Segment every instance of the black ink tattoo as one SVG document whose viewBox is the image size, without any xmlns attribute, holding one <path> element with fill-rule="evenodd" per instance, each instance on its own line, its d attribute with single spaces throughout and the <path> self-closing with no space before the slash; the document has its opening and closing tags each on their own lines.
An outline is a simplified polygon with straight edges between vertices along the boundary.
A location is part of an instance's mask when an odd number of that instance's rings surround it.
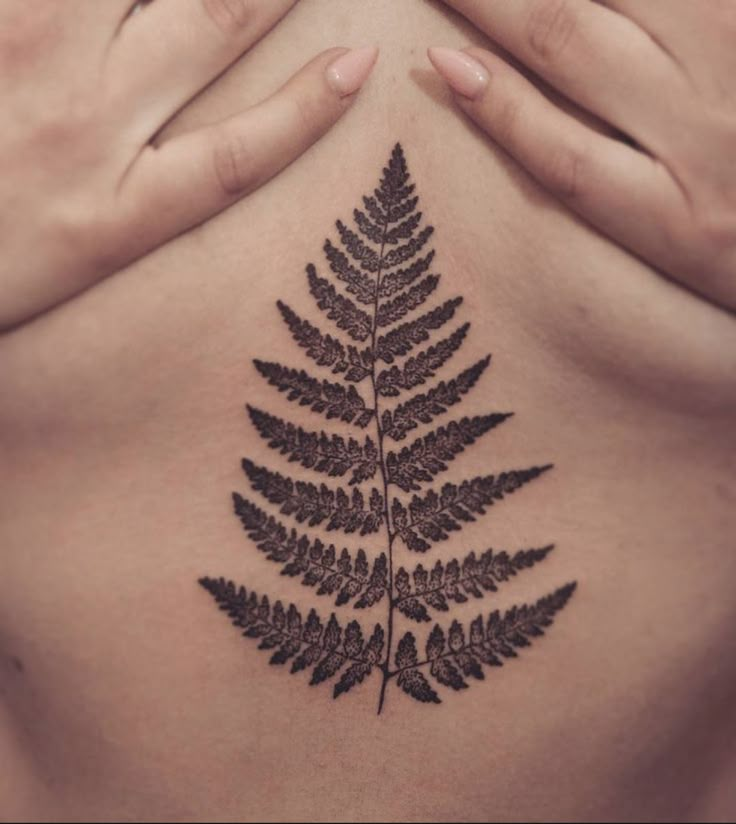
<svg viewBox="0 0 736 824">
<path fill-rule="evenodd" d="M 508 552 L 489 549 L 425 568 L 420 562 L 411 571 L 396 563 L 400 550 L 423 553 L 551 469 L 549 464 L 485 475 L 423 491 L 462 452 L 513 415 L 499 411 L 451 421 L 400 446 L 410 433 L 461 403 L 491 365 L 490 355 L 423 391 L 413 391 L 435 378 L 462 346 L 471 325 L 466 322 L 424 349 L 418 348 L 455 317 L 463 299 L 456 296 L 409 320 L 436 291 L 441 277 L 430 272 L 436 251 L 426 248 L 434 227 L 420 228 L 422 217 L 401 146 L 397 144 L 373 196 L 363 198 L 364 210 L 354 210 L 355 231 L 337 221 L 338 245 L 327 239 L 323 248 L 328 266 L 340 285 L 320 276 L 313 263 L 306 267 L 309 290 L 318 307 L 340 332 L 327 335 L 281 300 L 277 307 L 296 344 L 316 366 L 329 371 L 333 379 L 319 378 L 300 368 L 255 359 L 257 372 L 291 401 L 331 420 L 354 426 L 354 436 L 310 430 L 251 405 L 246 408 L 252 424 L 269 447 L 304 468 L 336 480 L 336 486 L 293 479 L 245 458 L 241 464 L 252 488 L 283 515 L 308 528 L 384 537 L 372 558 L 363 548 L 354 553 L 298 531 L 238 493 L 233 493 L 235 512 L 251 542 L 286 574 L 334 601 L 335 606 L 362 610 L 386 601 L 388 617 L 367 634 L 355 619 L 343 626 L 333 612 L 326 622 L 312 608 L 305 620 L 295 605 L 284 606 L 224 579 L 202 578 L 200 582 L 246 637 L 260 639 L 259 649 L 272 650 L 270 664 L 289 664 L 292 673 L 311 669 L 311 685 L 339 676 L 332 691 L 335 698 L 364 681 L 375 669 L 380 675 L 379 714 L 391 680 L 416 701 L 437 704 L 441 700 L 428 678 L 457 691 L 484 677 L 483 666 L 497 667 L 543 633 L 573 594 L 577 584 L 570 583 L 534 603 L 475 618 L 467 629 L 455 619 L 446 630 L 436 623 L 426 639 L 424 657 L 420 659 L 414 634 L 407 630 L 394 646 L 397 613 L 418 624 L 432 622 L 432 613 L 448 612 L 452 606 L 496 592 L 505 581 L 545 560 L 553 545 Z M 399 399 L 392 407 L 384 399 Z"/>
</svg>

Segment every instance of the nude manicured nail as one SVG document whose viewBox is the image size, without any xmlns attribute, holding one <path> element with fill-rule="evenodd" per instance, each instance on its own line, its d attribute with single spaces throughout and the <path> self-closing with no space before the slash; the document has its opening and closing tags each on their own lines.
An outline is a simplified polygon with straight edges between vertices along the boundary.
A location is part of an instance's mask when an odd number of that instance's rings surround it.
<svg viewBox="0 0 736 824">
<path fill-rule="evenodd" d="M 488 82 L 488 73 L 484 66 L 465 52 L 445 47 L 431 47 L 428 51 L 429 58 L 435 68 L 455 92 L 469 99 L 475 99 L 483 92 Z"/>
<path fill-rule="evenodd" d="M 328 66 L 326 73 L 328 84 L 341 96 L 348 96 L 359 90 L 371 72 L 378 55 L 378 48 L 374 46 L 367 46 L 351 50 L 340 56 Z"/>
</svg>

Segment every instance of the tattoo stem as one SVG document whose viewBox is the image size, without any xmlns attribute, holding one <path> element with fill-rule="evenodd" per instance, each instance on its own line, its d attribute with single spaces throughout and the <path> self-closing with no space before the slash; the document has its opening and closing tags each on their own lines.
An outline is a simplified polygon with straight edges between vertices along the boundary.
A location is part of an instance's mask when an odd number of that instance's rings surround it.
<svg viewBox="0 0 736 824">
<path fill-rule="evenodd" d="M 389 675 L 393 636 L 394 601 L 393 547 L 394 535 L 391 524 L 388 491 L 389 484 L 384 456 L 383 433 L 381 424 L 376 371 L 376 342 L 382 273 L 387 231 L 389 221 L 387 216 L 382 225 L 382 236 L 376 280 L 374 307 L 374 313 L 371 332 L 372 365 L 370 374 L 373 397 L 374 414 L 376 425 L 378 456 L 383 485 L 384 515 L 387 536 L 388 576 L 388 613 L 386 647 L 386 656 L 382 667 L 383 677 L 380 693 L 377 714 L 381 714 L 384 704 L 387 685 L 391 675 Z"/>
</svg>

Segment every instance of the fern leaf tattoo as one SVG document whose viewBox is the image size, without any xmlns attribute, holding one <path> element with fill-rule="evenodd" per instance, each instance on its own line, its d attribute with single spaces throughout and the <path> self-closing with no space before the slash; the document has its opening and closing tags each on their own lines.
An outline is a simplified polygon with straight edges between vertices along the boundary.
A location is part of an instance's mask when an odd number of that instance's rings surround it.
<svg viewBox="0 0 736 824">
<path fill-rule="evenodd" d="M 353 212 L 354 229 L 338 220 L 336 235 L 321 247 L 331 276 L 324 276 L 312 262 L 305 267 L 309 292 L 324 320 L 318 324 L 280 299 L 276 307 L 297 348 L 312 362 L 311 368 L 256 359 L 253 365 L 265 381 L 303 411 L 299 420 L 285 419 L 258 405 L 245 406 L 252 426 L 281 463 L 283 471 L 243 457 L 242 467 L 255 499 L 233 492 L 233 507 L 250 544 L 270 563 L 339 610 L 325 619 L 313 608 L 303 615 L 299 608 L 248 590 L 223 577 L 203 577 L 198 581 L 246 638 L 258 640 L 258 648 L 270 652 L 270 664 L 309 674 L 310 685 L 331 681 L 334 699 L 358 687 L 377 671 L 379 715 L 384 707 L 388 686 L 393 680 L 400 692 L 422 704 L 439 705 L 443 688 L 459 691 L 486 677 L 484 668 L 500 666 L 544 633 L 571 598 L 577 585 L 570 582 L 535 602 L 477 616 L 467 627 L 455 619 L 445 628 L 436 622 L 421 643 L 409 629 L 399 637 L 398 621 L 420 628 L 460 604 L 493 596 L 503 584 L 547 559 L 554 545 L 508 550 L 467 551 L 453 560 L 410 564 L 412 553 L 424 554 L 553 468 L 548 462 L 429 487 L 457 458 L 513 416 L 503 410 L 435 422 L 464 401 L 492 364 L 490 355 L 442 374 L 458 356 L 470 331 L 470 323 L 451 324 L 462 304 L 462 296 L 436 301 L 441 276 L 432 271 L 436 255 L 429 246 L 435 229 L 423 223 L 402 147 L 396 144 L 376 189 Z M 385 619 L 367 632 L 358 621 L 340 617 L 344 610 L 367 610 L 386 609 Z M 353 551 L 309 533 L 314 529 L 360 536 L 365 547 Z M 308 412 L 351 431 L 327 431 L 303 418 Z M 283 467 L 297 467 L 299 478 Z"/>
<path fill-rule="evenodd" d="M 431 546 L 430 541 L 436 542 L 446 540 L 451 532 L 461 530 L 463 522 L 473 522 L 478 515 L 484 515 L 488 508 L 550 469 L 551 465 L 520 470 L 514 470 L 464 481 L 458 486 L 449 482 L 443 486 L 440 493 L 431 490 L 422 497 L 415 495 L 407 508 L 398 499 L 394 499 L 392 513 L 396 534 L 400 536 L 409 549 L 419 552 L 426 552 Z"/>
<path fill-rule="evenodd" d="M 388 588 L 386 555 L 382 552 L 373 563 L 372 572 L 364 549 L 359 549 L 354 559 L 345 548 L 339 554 L 332 543 L 328 546 L 318 539 L 311 540 L 294 529 L 290 530 L 272 516 L 235 492 L 233 496 L 235 514 L 240 518 L 244 529 L 257 548 L 267 555 L 268 559 L 282 565 L 281 575 L 293 577 L 302 577 L 302 585 L 317 588 L 317 595 L 336 596 L 336 606 L 341 606 L 360 596 L 355 605 L 356 609 L 371 606 L 383 598 Z"/>
<path fill-rule="evenodd" d="M 421 489 L 420 484 L 431 480 L 438 474 L 446 470 L 453 459 L 484 434 L 505 421 L 511 415 L 497 413 L 454 421 L 415 440 L 409 447 L 405 447 L 398 452 L 389 452 L 386 457 L 386 465 L 389 481 L 406 492 Z"/>
<path fill-rule="evenodd" d="M 298 462 L 306 468 L 325 473 L 332 477 L 341 477 L 351 471 L 350 485 L 374 478 L 377 470 L 378 451 L 372 439 L 366 435 L 363 445 L 351 437 L 346 439 L 339 435 L 328 436 L 323 432 L 309 432 L 291 423 L 249 405 L 248 410 L 252 423 L 271 448 L 275 449 L 288 456 L 290 462 Z"/>
<path fill-rule="evenodd" d="M 576 589 L 576 583 L 570 583 L 533 604 L 513 607 L 502 616 L 498 611 L 491 613 L 485 621 L 481 614 L 471 622 L 468 637 L 463 626 L 456 619 L 446 631 L 436 624 L 428 637 L 425 648 L 426 658 L 419 662 L 414 635 L 407 632 L 398 643 L 395 664 L 398 675 L 397 683 L 406 692 L 421 701 L 439 702 L 439 698 L 427 680 L 420 672 L 420 667 L 428 667 L 429 675 L 440 684 L 455 690 L 467 689 L 467 678 L 484 680 L 483 665 L 491 667 L 503 667 L 503 660 L 517 657 L 517 649 L 531 646 L 531 639 L 543 636 L 544 630 L 552 624 L 555 614 L 564 608 Z"/>
<path fill-rule="evenodd" d="M 243 630 L 244 637 L 260 639 L 259 650 L 275 650 L 269 659 L 272 665 L 283 665 L 291 660 L 291 673 L 312 669 L 310 684 L 317 685 L 334 677 L 343 669 L 343 674 L 334 687 L 333 696 L 337 697 L 365 679 L 379 663 L 384 645 L 384 631 L 380 625 L 376 625 L 369 640 L 365 642 L 363 630 L 357 621 L 352 621 L 343 629 L 333 612 L 326 624 L 312 608 L 305 620 L 293 603 L 286 609 L 279 600 L 271 605 L 267 596 L 260 598 L 255 594 L 222 579 L 201 578 L 200 583 L 213 597 L 220 607 L 231 618 L 233 625 Z"/>
<path fill-rule="evenodd" d="M 428 570 L 421 564 L 417 565 L 412 574 L 402 567 L 397 571 L 394 582 L 396 596 L 395 603 L 398 610 L 411 619 L 420 622 L 431 620 L 429 609 L 445 612 L 450 609 L 449 602 L 466 603 L 470 596 L 481 599 L 485 592 L 495 593 L 499 586 L 526 569 L 545 559 L 554 546 L 520 550 L 513 555 L 488 549 L 478 557 L 472 551 L 461 561 L 454 559 L 445 564 L 438 560 L 432 569 Z"/>
<path fill-rule="evenodd" d="M 341 384 L 313 378 L 304 371 L 285 367 L 280 364 L 255 360 L 254 364 L 263 377 L 273 386 L 285 394 L 290 401 L 297 401 L 302 406 L 309 406 L 312 411 L 323 413 L 328 420 L 337 419 L 363 428 L 369 425 L 375 410 L 367 408 L 363 399 L 352 385 L 347 387 Z"/>
</svg>

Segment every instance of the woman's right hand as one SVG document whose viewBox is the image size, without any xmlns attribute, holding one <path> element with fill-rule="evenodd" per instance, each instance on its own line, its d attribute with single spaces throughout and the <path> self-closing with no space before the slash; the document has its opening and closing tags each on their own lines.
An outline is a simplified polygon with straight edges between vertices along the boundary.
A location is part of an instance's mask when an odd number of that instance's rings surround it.
<svg viewBox="0 0 736 824">
<path fill-rule="evenodd" d="M 0 0 L 0 96 L 4 121 L 0 136 L 0 198 L 3 204 L 0 226 L 0 330 L 14 327 L 79 292 L 189 228 L 204 221 L 262 185 L 316 141 L 340 118 L 369 74 L 378 53 L 375 48 L 327 50 L 313 59 L 267 100 L 224 121 L 174 138 L 155 147 L 151 141 L 164 124 L 186 103 L 264 35 L 297 0 L 157 0 L 131 15 L 131 0 L 33 0 Z"/>
</svg>

